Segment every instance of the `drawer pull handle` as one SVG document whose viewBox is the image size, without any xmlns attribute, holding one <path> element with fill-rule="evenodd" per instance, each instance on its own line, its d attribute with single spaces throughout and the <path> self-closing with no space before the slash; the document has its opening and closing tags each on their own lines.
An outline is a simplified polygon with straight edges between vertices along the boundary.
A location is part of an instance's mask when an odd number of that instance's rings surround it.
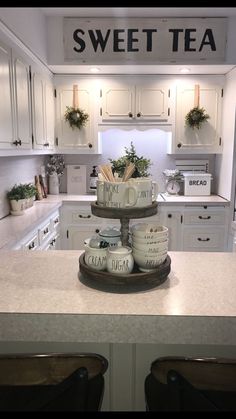
<svg viewBox="0 0 236 419">
<path fill-rule="evenodd" d="M 42 232 L 46 235 L 49 231 L 48 228 L 47 228 Z"/>
<path fill-rule="evenodd" d="M 59 220 L 58 218 L 54 220 L 54 224 L 56 224 L 60 221 Z"/>
<path fill-rule="evenodd" d="M 198 241 L 210 241 L 210 238 L 202 239 L 203 238 L 198 238 Z"/>
<path fill-rule="evenodd" d="M 79 218 L 91 218 L 91 215 L 84 216 L 84 215 L 79 214 Z"/>
<path fill-rule="evenodd" d="M 35 247 L 35 243 L 33 242 L 28 246 L 29 250 L 33 249 Z"/>
<path fill-rule="evenodd" d="M 203 220 L 207 220 L 211 219 L 211 216 L 201 216 L 200 214 L 199 219 Z"/>
</svg>

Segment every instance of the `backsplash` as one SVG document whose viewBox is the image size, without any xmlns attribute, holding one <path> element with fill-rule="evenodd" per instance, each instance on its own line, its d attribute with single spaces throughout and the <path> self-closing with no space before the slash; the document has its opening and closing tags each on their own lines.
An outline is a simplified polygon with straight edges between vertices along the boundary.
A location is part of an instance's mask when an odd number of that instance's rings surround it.
<svg viewBox="0 0 236 419">
<path fill-rule="evenodd" d="M 8 200 L 6 196 L 7 191 L 15 184 L 21 183 L 25 183 L 34 182 L 34 177 L 36 174 L 40 174 L 40 168 L 44 163 L 44 156 L 16 156 L 12 157 L 0 157 L 0 218 L 2 218 L 7 215 L 8 215 L 10 210 Z"/>
<path fill-rule="evenodd" d="M 76 164 L 87 165 L 87 184 L 86 188 L 89 192 L 89 176 L 92 171 L 93 165 L 105 164 L 109 163 L 109 158 L 116 159 L 124 155 L 125 150 L 124 146 L 129 148 L 132 141 L 139 156 L 143 156 L 150 159 L 152 163 L 150 170 L 151 177 L 157 181 L 159 192 L 164 192 L 165 186 L 162 173 L 164 169 L 175 169 L 175 159 L 180 157 L 166 154 L 168 132 L 161 129 L 150 129 L 146 131 L 131 130 L 127 131 L 116 129 L 111 129 L 101 133 L 102 149 L 102 155 L 64 155 L 65 164 Z M 23 183 L 34 182 L 34 176 L 41 173 L 41 166 L 45 164 L 46 156 L 16 156 L 12 157 L 0 157 L 0 219 L 9 214 L 9 204 L 6 195 L 7 191 L 16 183 Z M 214 193 L 214 177 L 215 155 L 207 155 L 207 160 L 209 160 L 209 171 L 213 176 L 212 188 L 211 192 Z M 67 175 L 66 168 L 64 174 L 61 179 L 60 192 L 67 193 Z M 206 158 L 206 155 L 183 155 L 180 159 L 197 159 Z"/>
<path fill-rule="evenodd" d="M 86 156 L 88 155 L 65 155 L 65 164 L 79 164 L 87 165 L 87 190 L 88 192 L 89 176 L 92 171 L 93 165 L 105 164 L 109 163 L 109 158 L 116 159 L 125 154 L 124 146 L 130 148 L 130 143 L 132 141 L 139 156 L 143 156 L 150 159 L 152 163 L 150 169 L 150 173 L 153 179 L 157 181 L 159 192 L 164 192 L 165 186 L 162 173 L 164 169 L 175 169 L 175 159 L 180 158 L 179 156 L 167 155 L 167 140 L 168 132 L 161 129 L 151 129 L 144 131 L 132 130 L 126 131 L 118 129 L 111 129 L 101 133 L 102 147 L 102 155 Z M 213 173 L 212 193 L 214 193 L 214 173 L 215 155 L 207 155 L 207 159 L 209 162 L 209 173 Z M 185 155 L 180 157 L 182 160 L 197 159 L 206 158 L 206 155 Z M 66 170 L 61 182 L 61 192 L 66 192 Z"/>
</svg>

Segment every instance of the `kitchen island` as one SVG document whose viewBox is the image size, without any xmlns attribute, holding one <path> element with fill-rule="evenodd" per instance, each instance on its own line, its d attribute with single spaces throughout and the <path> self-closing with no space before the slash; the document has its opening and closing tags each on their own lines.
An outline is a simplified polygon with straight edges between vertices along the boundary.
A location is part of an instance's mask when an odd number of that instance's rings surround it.
<svg viewBox="0 0 236 419">
<path fill-rule="evenodd" d="M 159 355 L 168 354 L 223 356 L 236 356 L 236 260 L 235 253 L 168 252 L 171 258 L 171 271 L 166 281 L 160 286 L 144 291 L 122 293 L 97 290 L 86 285 L 78 277 L 79 265 L 78 261 L 81 251 L 53 251 L 47 252 L 1 251 L 0 256 L 0 283 L 1 287 L 0 308 L 0 328 L 1 352 L 42 351 L 64 350 L 69 352 L 76 350 L 88 350 L 102 353 L 108 358 L 110 366 L 108 375 L 104 405 L 104 410 L 139 410 L 144 408 L 143 387 L 143 380 L 149 369 L 150 361 Z"/>
</svg>

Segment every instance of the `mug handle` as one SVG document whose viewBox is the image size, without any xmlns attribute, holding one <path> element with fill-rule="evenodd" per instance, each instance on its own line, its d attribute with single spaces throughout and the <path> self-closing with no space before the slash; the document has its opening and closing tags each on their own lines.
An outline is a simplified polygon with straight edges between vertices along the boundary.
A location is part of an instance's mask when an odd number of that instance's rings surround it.
<svg viewBox="0 0 236 419">
<path fill-rule="evenodd" d="M 128 203 L 128 201 L 125 206 L 126 207 L 131 207 L 135 206 L 136 202 L 137 204 L 138 196 L 138 192 L 135 186 L 129 186 L 127 189 L 126 194 L 127 192 L 126 196 L 129 197 L 129 190 L 133 190 L 134 194 L 134 197 L 133 202 L 129 203 L 131 202 Z"/>
<path fill-rule="evenodd" d="M 156 201 L 158 194 L 158 185 L 156 181 L 152 181 L 152 202 Z"/>
</svg>

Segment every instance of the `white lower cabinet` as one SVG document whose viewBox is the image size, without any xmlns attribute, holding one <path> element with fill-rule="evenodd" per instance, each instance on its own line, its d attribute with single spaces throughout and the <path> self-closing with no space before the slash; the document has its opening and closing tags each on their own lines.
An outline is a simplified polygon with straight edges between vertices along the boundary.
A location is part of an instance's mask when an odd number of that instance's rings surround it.
<svg viewBox="0 0 236 419">
<path fill-rule="evenodd" d="M 224 205 L 218 205 L 183 205 L 179 206 L 165 205 L 160 205 L 160 214 L 161 224 L 165 225 L 169 230 L 169 251 L 227 251 L 228 212 L 228 207 Z"/>
<path fill-rule="evenodd" d="M 60 219 L 59 210 L 56 210 L 42 222 L 37 226 L 34 229 L 11 246 L 11 250 L 61 250 L 60 239 Z"/>
</svg>

